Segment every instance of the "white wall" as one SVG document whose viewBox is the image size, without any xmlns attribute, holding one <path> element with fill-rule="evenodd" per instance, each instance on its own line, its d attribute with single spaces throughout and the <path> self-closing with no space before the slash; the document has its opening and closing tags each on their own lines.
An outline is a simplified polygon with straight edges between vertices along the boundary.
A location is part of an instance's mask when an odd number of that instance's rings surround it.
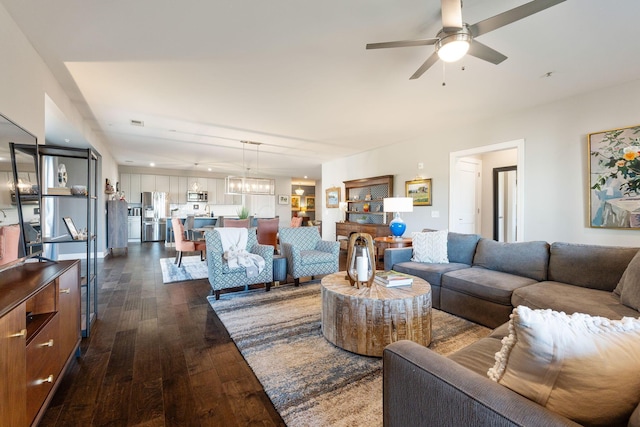
<svg viewBox="0 0 640 427">
<path fill-rule="evenodd" d="M 45 143 L 45 104 L 47 95 L 66 118 L 102 156 L 100 183 L 104 183 L 104 178 L 117 179 L 118 175 L 117 164 L 100 138 L 91 131 L 89 124 L 85 121 L 43 61 L 16 25 L 4 7 L 0 4 L 0 56 L 3 60 L 0 69 L 0 113 L 37 136 L 39 144 Z M 99 209 L 99 226 L 100 234 L 98 251 L 103 252 L 106 246 L 105 215 L 104 209 Z M 99 206 L 104 206 L 104 195 L 100 194 Z"/>
<path fill-rule="evenodd" d="M 345 180 L 395 173 L 395 192 L 401 195 L 406 181 L 414 178 L 418 173 L 433 180 L 433 207 L 415 207 L 413 213 L 402 214 L 408 226 L 407 232 L 417 231 L 423 228 L 448 228 L 448 195 L 449 152 L 520 139 L 525 139 L 525 165 L 524 240 L 559 241 L 607 245 L 640 246 L 640 232 L 629 230 L 594 229 L 588 228 L 588 171 L 587 134 L 613 128 L 637 125 L 640 108 L 640 79 L 628 83 L 539 106 L 488 121 L 447 129 L 432 129 L 428 135 L 408 142 L 325 163 L 322 168 L 323 190 Z M 324 238 L 335 238 L 335 227 L 330 227 L 327 223 L 341 218 L 339 209 L 330 209 L 325 212 Z M 417 162 L 424 162 L 424 170 L 417 171 Z M 439 218 L 431 217 L 433 211 L 439 212 Z"/>
</svg>

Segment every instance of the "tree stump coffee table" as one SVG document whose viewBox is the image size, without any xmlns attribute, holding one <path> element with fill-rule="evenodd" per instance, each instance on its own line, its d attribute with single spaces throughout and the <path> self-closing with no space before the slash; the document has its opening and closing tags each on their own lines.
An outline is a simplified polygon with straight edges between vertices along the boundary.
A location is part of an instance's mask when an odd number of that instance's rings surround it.
<svg viewBox="0 0 640 427">
<path fill-rule="evenodd" d="M 431 341 L 431 287 L 425 280 L 415 277 L 411 286 L 394 287 L 389 288 L 373 283 L 371 287 L 363 287 L 359 289 L 350 285 L 345 272 L 339 272 L 324 277 L 321 282 L 322 306 L 322 331 L 325 338 L 336 346 L 358 354 L 381 357 L 386 346 L 392 342 L 407 339 L 428 347 Z"/>
</svg>

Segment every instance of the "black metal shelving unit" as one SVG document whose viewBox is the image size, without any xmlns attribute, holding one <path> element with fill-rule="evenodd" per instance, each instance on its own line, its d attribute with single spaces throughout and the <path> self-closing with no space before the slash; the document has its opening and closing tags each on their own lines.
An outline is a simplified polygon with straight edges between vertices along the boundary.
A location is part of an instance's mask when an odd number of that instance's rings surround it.
<svg viewBox="0 0 640 427">
<path fill-rule="evenodd" d="M 82 322 L 82 334 L 84 338 L 90 336 L 91 326 L 98 316 L 97 269 L 98 234 L 98 170 L 100 155 L 94 150 L 90 148 L 77 148 L 47 145 L 40 145 L 38 149 L 42 179 L 40 184 L 41 192 L 41 228 L 43 245 L 59 245 L 84 244 L 85 259 L 81 260 Z M 87 172 L 82 184 L 77 184 L 72 194 L 54 194 L 46 185 L 47 177 L 57 176 L 57 165 L 65 159 L 78 159 L 70 161 L 81 161 L 86 163 L 81 167 Z M 79 228 L 86 229 L 86 234 L 74 238 L 64 225 L 61 212 L 63 208 L 67 213 L 72 212 L 69 217 L 79 219 L 81 215 L 86 215 L 86 222 Z M 77 190 L 77 185 L 82 185 L 86 188 L 86 192 Z M 82 182 L 75 176 L 75 183 Z"/>
</svg>

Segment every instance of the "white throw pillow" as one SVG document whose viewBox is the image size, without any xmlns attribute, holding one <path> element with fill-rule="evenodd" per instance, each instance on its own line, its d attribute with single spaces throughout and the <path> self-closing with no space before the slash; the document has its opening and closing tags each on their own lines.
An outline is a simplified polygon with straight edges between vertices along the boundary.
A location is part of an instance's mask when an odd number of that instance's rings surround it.
<svg viewBox="0 0 640 427">
<path fill-rule="evenodd" d="M 602 425 L 618 425 L 626 422 L 640 401 L 640 319 L 626 317 L 619 321 L 577 313 L 571 315 L 550 310 L 533 310 L 524 306 L 514 308 L 509 325 L 509 335 L 503 339 L 502 350 L 495 355 L 496 365 L 488 371 L 489 378 L 553 411 L 582 424 L 595 426 Z"/>
<path fill-rule="evenodd" d="M 447 244 L 448 230 L 438 230 L 440 231 L 426 232 L 416 232 L 412 233 L 412 240 L 413 254 L 412 261 L 420 262 L 439 263 L 448 263 L 448 255 Z"/>
</svg>

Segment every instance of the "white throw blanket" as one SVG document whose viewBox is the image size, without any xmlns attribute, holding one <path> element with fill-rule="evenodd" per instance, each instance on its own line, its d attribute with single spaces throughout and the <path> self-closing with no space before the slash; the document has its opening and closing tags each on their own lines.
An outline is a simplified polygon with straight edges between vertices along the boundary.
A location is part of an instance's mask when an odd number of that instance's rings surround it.
<svg viewBox="0 0 640 427">
<path fill-rule="evenodd" d="M 245 228 L 216 228 L 215 230 L 219 235 L 221 240 L 223 251 L 223 257 L 226 261 L 230 269 L 244 267 L 247 277 L 254 277 L 260 274 L 263 270 L 265 266 L 265 260 L 260 256 L 255 254 L 249 253 L 246 249 L 248 238 L 248 230 Z"/>
</svg>

